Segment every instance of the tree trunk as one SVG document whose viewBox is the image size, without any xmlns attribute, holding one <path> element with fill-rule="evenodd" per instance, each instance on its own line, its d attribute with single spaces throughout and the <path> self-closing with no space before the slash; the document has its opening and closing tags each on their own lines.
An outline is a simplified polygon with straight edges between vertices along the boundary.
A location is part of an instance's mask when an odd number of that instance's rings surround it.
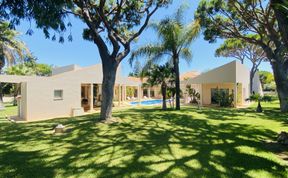
<svg viewBox="0 0 288 178">
<path fill-rule="evenodd" d="M 4 53 L 2 45 L 0 45 L 0 74 L 2 74 L 2 70 L 5 65 L 5 60 Z M 0 110 L 4 108 L 3 99 L 3 85 L 0 81 Z"/>
<path fill-rule="evenodd" d="M 0 101 L 2 104 L 3 100 L 3 86 L 1 82 L 0 83 Z"/>
<path fill-rule="evenodd" d="M 250 75 L 250 95 L 253 94 L 253 77 L 252 73 L 253 73 L 251 68 Z"/>
<path fill-rule="evenodd" d="M 271 63 L 273 70 L 275 81 L 277 87 L 277 91 L 280 102 L 280 108 L 282 112 L 288 112 L 288 73 L 288 60 L 284 61 L 286 62 L 280 62 L 284 60 L 278 59 L 276 59 L 271 62 Z"/>
<path fill-rule="evenodd" d="M 0 81 L 0 110 L 3 110 L 5 108 L 3 102 L 3 85 Z"/>
<path fill-rule="evenodd" d="M 102 99 L 101 108 L 100 119 L 103 120 L 108 120 L 112 118 L 112 112 L 114 93 L 114 89 L 116 77 L 117 70 L 118 64 L 116 60 L 108 58 L 103 60 L 103 57 L 102 60 L 103 77 L 102 86 Z"/>
<path fill-rule="evenodd" d="M 180 80 L 179 65 L 179 57 L 174 57 L 174 63 L 175 77 L 175 81 L 176 97 L 176 110 L 180 110 Z"/>
<path fill-rule="evenodd" d="M 167 109 L 166 100 L 167 87 L 166 83 L 162 83 L 161 86 L 162 98 L 163 96 L 162 103 L 162 110 L 166 110 Z"/>
<path fill-rule="evenodd" d="M 288 65 L 288 61 L 287 57 L 282 57 L 281 59 L 280 57 L 274 61 L 270 62 L 272 66 L 276 85 L 277 87 L 278 96 L 280 101 L 280 108 L 282 112 L 288 112 Z M 285 48 L 287 51 L 288 47 L 288 28 L 287 30 L 288 23 L 287 18 L 288 12 L 284 9 L 279 6 L 279 3 L 284 5 L 285 0 L 271 0 L 271 7 L 273 8 L 278 24 L 280 33 L 282 38 L 283 46 L 285 45 Z M 283 50 L 278 50 L 281 51 Z"/>
<path fill-rule="evenodd" d="M 253 94 L 253 81 L 255 74 L 257 70 L 257 69 L 255 65 L 254 63 L 250 71 L 250 94 Z"/>
<path fill-rule="evenodd" d="M 258 100 L 258 104 L 257 107 L 256 112 L 260 113 L 263 112 L 263 111 L 260 100 Z"/>
<path fill-rule="evenodd" d="M 3 103 L 3 85 L 0 81 L 0 103 Z"/>
</svg>

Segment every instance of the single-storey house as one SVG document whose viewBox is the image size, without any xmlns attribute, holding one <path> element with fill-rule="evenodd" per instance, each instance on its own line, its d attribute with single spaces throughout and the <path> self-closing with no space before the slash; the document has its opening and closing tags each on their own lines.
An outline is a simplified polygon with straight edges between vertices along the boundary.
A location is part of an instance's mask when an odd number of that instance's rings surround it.
<svg viewBox="0 0 288 178">
<path fill-rule="evenodd" d="M 92 111 L 96 108 L 101 106 L 102 94 L 101 90 L 102 76 L 102 64 L 86 67 L 82 67 L 75 65 L 71 65 L 62 67 L 54 68 L 51 76 L 47 77 L 31 76 L 0 75 L 0 82 L 9 83 L 18 83 L 21 87 L 21 91 L 18 99 L 18 118 L 27 121 L 35 121 L 60 117 L 64 117 L 79 116 Z M 184 94 L 184 102 L 187 102 L 187 94 L 185 94 L 186 86 L 190 85 L 200 93 L 200 105 L 210 105 L 215 103 L 214 98 L 215 90 L 219 89 L 224 92 L 233 93 L 235 103 L 235 107 L 247 104 L 246 99 L 250 94 L 249 69 L 238 61 L 234 61 L 207 72 L 200 74 L 198 72 L 192 71 L 181 75 L 181 89 Z M 114 105 L 128 104 L 134 100 L 140 101 L 142 99 L 146 100 L 151 98 L 158 99 L 162 99 L 160 86 L 149 87 L 144 85 L 145 80 L 133 77 L 122 77 L 120 67 L 117 73 L 114 91 Z M 257 93 L 262 93 L 262 89 L 260 83 L 257 73 L 254 79 L 253 90 Z"/>
<path fill-rule="evenodd" d="M 42 120 L 59 117 L 66 117 L 82 115 L 101 105 L 101 96 L 102 70 L 102 64 L 86 67 L 82 67 L 75 65 L 60 67 L 53 69 L 52 76 L 47 77 L 31 76 L 0 75 L 0 81 L 6 83 L 19 83 L 21 86 L 21 93 L 18 98 L 18 116 L 21 120 L 30 121 Z M 137 96 L 136 100 L 140 99 L 141 83 L 130 80 L 126 77 L 120 76 L 120 68 L 117 73 L 115 86 L 114 105 L 119 105 L 127 100 L 126 93 L 126 87 L 134 87 L 137 92 Z"/>
<path fill-rule="evenodd" d="M 191 87 L 195 89 L 200 95 L 200 105 L 206 105 L 217 104 L 217 101 L 215 101 L 215 95 L 218 88 L 221 92 L 225 92 L 234 95 L 234 106 L 236 107 L 246 105 L 250 103 L 246 100 L 250 95 L 250 72 L 248 68 L 244 65 L 237 61 L 233 61 L 229 63 L 211 70 L 207 72 L 201 74 L 193 78 L 191 78 L 182 83 L 182 86 L 191 85 Z M 256 93 L 263 94 L 259 77 L 257 72 L 253 81 L 253 91 Z M 187 102 L 187 98 L 185 101 Z"/>
</svg>

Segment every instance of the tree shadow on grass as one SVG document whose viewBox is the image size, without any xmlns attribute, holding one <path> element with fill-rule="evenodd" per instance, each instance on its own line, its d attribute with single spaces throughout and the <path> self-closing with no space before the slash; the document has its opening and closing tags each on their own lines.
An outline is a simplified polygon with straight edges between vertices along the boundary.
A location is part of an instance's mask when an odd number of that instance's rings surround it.
<svg viewBox="0 0 288 178">
<path fill-rule="evenodd" d="M 35 172 L 36 177 L 42 175 L 46 177 L 66 177 L 70 176 L 81 177 L 187 177 L 252 177 L 254 172 L 277 177 L 285 177 L 287 173 L 287 168 L 281 160 L 271 153 L 261 140 L 276 134 L 270 130 L 232 121 L 241 113 L 224 111 L 219 112 L 206 110 L 199 111 L 189 108 L 184 108 L 181 112 L 171 111 L 163 112 L 157 109 L 130 109 L 116 112 L 114 116 L 121 118 L 124 122 L 109 124 L 95 123 L 95 118 L 99 115 L 94 115 L 69 119 L 60 119 L 43 122 L 27 124 L 7 124 L 0 128 L 0 149 L 0 164 L 3 169 L 0 170 L 0 175 L 7 177 L 11 176 L 30 177 L 30 171 Z M 48 128 L 52 128 L 55 123 L 62 123 L 71 128 L 73 132 L 58 136 L 45 133 Z M 222 114 L 231 114 L 221 119 L 230 119 L 232 122 L 212 124 L 208 121 L 212 119 L 217 120 Z M 21 164 L 21 160 L 31 164 Z M 4 164 L 6 159 L 10 160 L 8 164 Z M 9 170 L 15 167 L 14 172 Z M 30 167 L 35 164 L 35 168 Z"/>
<path fill-rule="evenodd" d="M 38 151 L 27 151 L 23 152 L 19 151 L 15 151 L 9 150 L 11 151 L 7 151 L 0 153 L 1 157 L 0 158 L 0 177 L 36 177 L 51 177 L 55 176 L 53 169 L 47 164 L 40 159 L 45 155 L 40 154 L 42 153 Z"/>
</svg>

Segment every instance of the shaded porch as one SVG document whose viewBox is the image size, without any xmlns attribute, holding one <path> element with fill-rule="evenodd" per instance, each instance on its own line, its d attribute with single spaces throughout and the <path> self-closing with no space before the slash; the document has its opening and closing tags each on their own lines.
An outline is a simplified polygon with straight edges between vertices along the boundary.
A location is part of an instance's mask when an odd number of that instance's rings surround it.
<svg viewBox="0 0 288 178">
<path fill-rule="evenodd" d="M 83 108 L 84 112 L 92 112 L 100 109 L 102 101 L 102 86 L 101 84 L 89 83 L 84 83 L 82 84 L 81 85 L 81 107 Z M 117 106 L 128 105 L 130 101 L 140 101 L 143 95 L 141 95 L 143 91 L 142 90 L 140 86 L 128 86 L 126 85 L 116 84 L 114 88 L 114 90 L 113 107 Z"/>
<path fill-rule="evenodd" d="M 2 86 L 6 86 L 4 85 L 9 84 L 11 85 L 10 92 L 12 92 L 8 95 L 3 95 L 3 100 L 4 98 L 4 97 L 9 98 L 9 105 L 14 106 L 12 107 L 16 106 L 17 108 L 17 112 L 14 114 L 9 116 L 5 116 L 6 118 L 7 119 L 13 121 L 25 121 L 26 119 L 26 103 L 25 99 L 26 95 L 26 83 L 23 82 L 23 83 L 16 81 L 10 80 L 12 81 L 7 81 L 3 82 L 1 81 Z M 3 108 L 1 108 L 1 110 L 5 110 L 7 109 L 4 105 L 4 103 L 1 104 L 3 104 Z"/>
<path fill-rule="evenodd" d="M 247 88 L 243 87 L 242 83 L 204 83 L 202 84 L 192 84 L 191 87 L 195 89 L 200 95 L 200 99 L 199 101 L 201 106 L 208 106 L 212 105 L 217 106 L 218 104 L 216 97 L 216 93 L 218 92 L 223 93 L 229 95 L 233 95 L 233 106 L 235 107 L 239 107 L 243 106 L 247 104 L 245 100 L 249 97 L 247 94 Z M 188 95 L 186 93 L 185 98 L 185 103 L 189 103 Z"/>
</svg>

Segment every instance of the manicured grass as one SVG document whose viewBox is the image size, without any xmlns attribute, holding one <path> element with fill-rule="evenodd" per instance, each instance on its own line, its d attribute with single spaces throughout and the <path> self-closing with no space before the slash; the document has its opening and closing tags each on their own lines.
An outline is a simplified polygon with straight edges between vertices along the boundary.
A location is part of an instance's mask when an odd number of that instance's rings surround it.
<svg viewBox="0 0 288 178">
<path fill-rule="evenodd" d="M 183 107 L 182 111 L 170 111 L 164 112 L 155 107 L 135 108 L 115 111 L 114 116 L 121 118 L 122 122 L 109 125 L 97 122 L 98 114 L 75 118 L 61 119 L 32 123 L 19 124 L 11 123 L 1 123 L 0 132 L 0 177 L 138 177 L 244 177 L 288 177 L 288 166 L 286 161 L 280 158 L 277 154 L 283 151 L 284 147 L 278 148 L 277 144 L 264 142 L 268 140 L 275 140 L 275 136 L 282 130 L 288 130 L 287 122 L 288 115 L 279 112 L 276 104 L 264 104 L 264 113 L 256 113 L 251 109 L 218 109 L 204 108 L 200 110 L 189 106 Z M 56 123 L 61 123 L 69 128 L 71 132 L 61 135 L 54 135 L 50 133 Z"/>
<path fill-rule="evenodd" d="M 17 106 L 13 106 L 13 104 L 9 103 L 5 103 L 4 106 L 5 106 L 5 110 L 0 111 L 0 124 L 4 122 L 7 122 L 7 118 L 6 120 L 5 117 L 14 116 L 18 115 L 17 114 Z"/>
</svg>

